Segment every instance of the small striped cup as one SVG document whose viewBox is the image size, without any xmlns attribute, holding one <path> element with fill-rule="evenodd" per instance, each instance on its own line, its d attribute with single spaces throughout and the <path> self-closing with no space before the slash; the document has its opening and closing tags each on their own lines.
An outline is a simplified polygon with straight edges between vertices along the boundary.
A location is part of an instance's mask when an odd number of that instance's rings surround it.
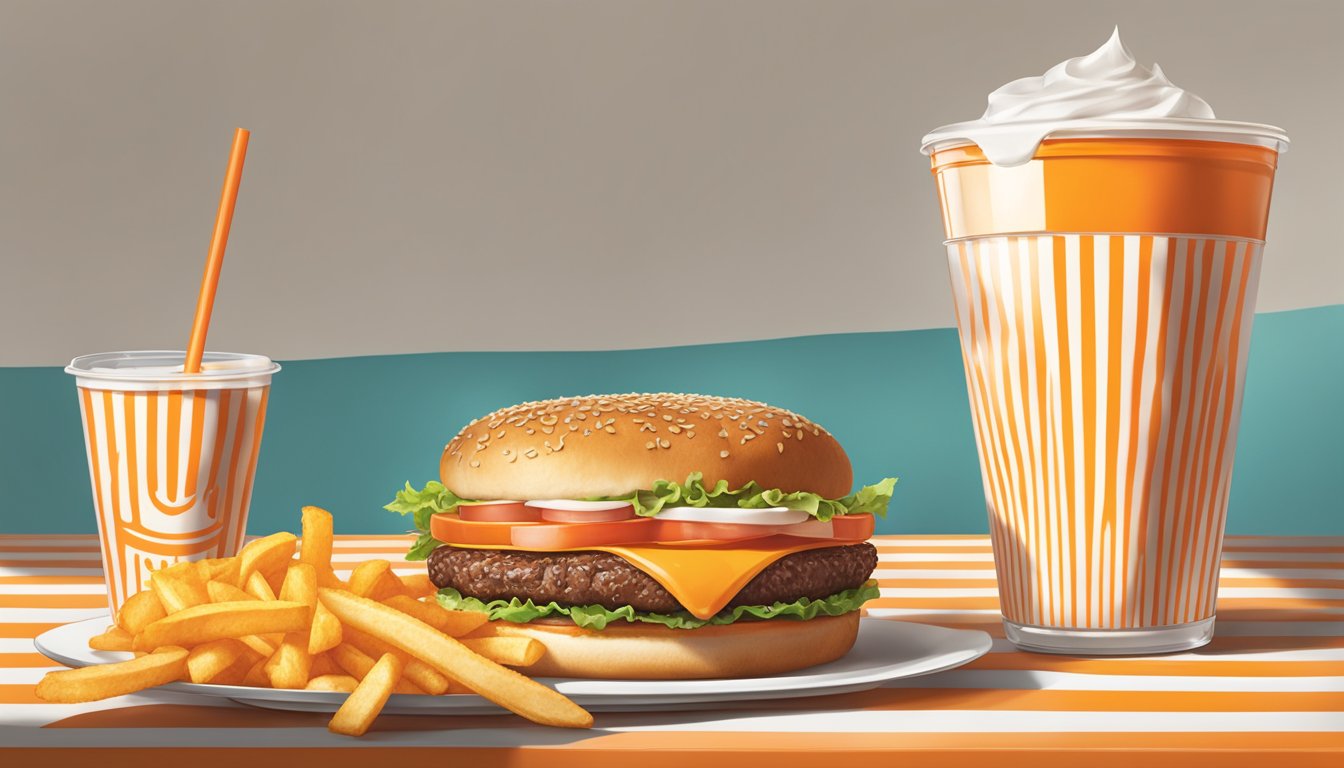
<svg viewBox="0 0 1344 768">
<path fill-rule="evenodd" d="M 934 146 L 930 155 L 943 210 L 950 275 L 986 499 L 1006 635 L 1021 649 L 1078 654 L 1154 653 L 1199 647 L 1212 638 L 1223 533 L 1259 269 L 1278 151 L 1264 142 L 1121 136 L 1045 140 L 1025 166 L 996 167 L 974 145 Z"/>
<path fill-rule="evenodd" d="M 114 615 L 129 596 L 147 587 L 152 571 L 179 561 L 234 555 L 242 543 L 262 434 L 271 376 L 281 368 L 264 356 L 205 352 L 200 374 L 182 374 L 184 352 L 138 351 L 96 354 L 75 358 L 65 370 L 76 378 L 110 609 Z"/>
</svg>

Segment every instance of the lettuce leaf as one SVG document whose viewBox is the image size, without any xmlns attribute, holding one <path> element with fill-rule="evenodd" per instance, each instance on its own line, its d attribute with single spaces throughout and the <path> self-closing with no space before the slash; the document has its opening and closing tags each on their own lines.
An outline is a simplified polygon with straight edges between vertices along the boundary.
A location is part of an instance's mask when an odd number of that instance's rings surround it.
<svg viewBox="0 0 1344 768">
<path fill-rule="evenodd" d="M 752 480 L 737 489 L 729 489 L 726 481 L 720 480 L 710 489 L 704 485 L 702 472 L 692 472 L 683 484 L 667 480 L 657 480 L 650 489 L 638 490 L 622 496 L 591 497 L 587 500 L 630 501 L 639 516 L 656 516 L 663 508 L 677 506 L 754 509 L 780 507 L 804 511 L 821 521 L 827 521 L 838 515 L 868 513 L 885 516 L 898 479 L 888 477 L 840 499 L 826 499 L 816 494 L 803 491 L 785 493 L 779 489 L 764 489 Z M 452 511 L 460 504 L 472 501 L 460 498 L 437 481 L 430 481 L 418 492 L 409 482 L 384 509 L 404 515 L 410 514 L 419 537 L 406 556 L 406 560 L 424 560 L 441 543 L 429 534 L 429 521 L 432 514 Z"/>
<path fill-rule="evenodd" d="M 442 544 L 429 533 L 430 517 L 435 513 L 451 511 L 464 501 L 455 495 L 438 481 L 429 481 L 423 489 L 418 491 L 407 481 L 403 490 L 398 492 L 392 502 L 384 506 L 384 509 L 404 515 L 412 514 L 414 528 L 420 534 L 404 558 L 409 561 L 425 560 L 433 550 Z"/>
<path fill-rule="evenodd" d="M 764 489 L 752 480 L 738 489 L 729 489 L 726 481 L 720 480 L 710 489 L 704 485 L 702 472 L 692 472 L 684 483 L 661 480 L 655 482 L 652 489 L 640 490 L 621 496 L 593 497 L 593 500 L 629 501 L 639 516 L 656 516 L 663 508 L 678 506 L 754 509 L 780 507 L 803 511 L 824 522 L 837 515 L 867 513 L 885 516 L 897 479 L 885 478 L 877 484 L 866 486 L 843 498 L 834 500 L 826 499 L 817 494 L 803 491 L 785 493 L 779 489 Z"/>
<path fill-rule="evenodd" d="M 741 620 L 762 620 L 783 619 L 803 621 L 820 616 L 835 616 L 857 610 L 868 600 L 879 597 L 877 582 L 870 580 L 857 588 L 841 592 L 819 600 L 804 598 L 789 603 L 777 602 L 768 606 L 738 606 L 727 609 L 708 619 L 700 619 L 685 611 L 668 614 L 639 612 L 628 606 L 613 610 L 597 605 L 564 607 L 554 602 L 539 606 L 530 600 L 522 601 L 517 598 L 485 602 L 473 597 L 464 596 L 454 588 L 444 588 L 437 593 L 438 603 L 447 609 L 486 612 L 490 621 L 525 623 L 544 617 L 568 617 L 579 627 L 601 631 L 609 624 L 619 621 L 659 624 L 675 629 L 693 629 L 708 625 L 726 625 Z"/>
</svg>

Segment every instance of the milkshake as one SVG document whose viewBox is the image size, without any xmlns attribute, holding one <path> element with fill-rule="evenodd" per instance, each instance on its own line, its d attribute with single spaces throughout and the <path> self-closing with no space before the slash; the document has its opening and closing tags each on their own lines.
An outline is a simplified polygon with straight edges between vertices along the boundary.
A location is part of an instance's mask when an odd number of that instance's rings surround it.
<svg viewBox="0 0 1344 768">
<path fill-rule="evenodd" d="M 264 356 L 205 352 L 201 373 L 183 374 L 183 352 L 120 352 L 76 357 L 66 370 L 76 378 L 110 609 L 114 615 L 128 596 L 148 588 L 152 572 L 176 562 L 235 555 L 242 543 L 263 429 L 270 381 L 280 367 Z"/>
<path fill-rule="evenodd" d="M 1217 120 L 1208 103 L 1171 83 L 1158 66 L 1141 67 L 1124 46 L 1117 31 L 1097 52 L 1058 64 L 1041 76 L 1015 80 L 991 94 L 983 118 L 938 128 L 924 138 L 942 207 L 952 288 L 986 500 L 1006 636 L 1021 649 L 1086 654 L 1154 653 L 1198 647 L 1212 638 L 1220 556 L 1251 327 L 1274 172 L 1288 137 L 1273 126 Z"/>
</svg>

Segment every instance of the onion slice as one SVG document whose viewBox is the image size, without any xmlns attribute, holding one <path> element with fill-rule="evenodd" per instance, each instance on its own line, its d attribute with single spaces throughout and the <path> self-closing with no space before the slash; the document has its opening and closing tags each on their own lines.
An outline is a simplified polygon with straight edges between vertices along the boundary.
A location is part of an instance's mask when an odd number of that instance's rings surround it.
<svg viewBox="0 0 1344 768">
<path fill-rule="evenodd" d="M 635 518 L 633 505 L 629 502 L 615 501 L 586 501 L 557 499 L 529 501 L 525 506 L 538 512 L 542 520 L 549 522 L 582 524 L 587 523 L 611 522 Z"/>
<path fill-rule="evenodd" d="M 697 507 L 674 507 L 661 509 L 656 519 L 673 521 L 735 525 L 751 525 L 774 526 L 793 525 L 806 522 L 810 516 L 805 511 L 779 507 L 756 509 Z"/>
</svg>

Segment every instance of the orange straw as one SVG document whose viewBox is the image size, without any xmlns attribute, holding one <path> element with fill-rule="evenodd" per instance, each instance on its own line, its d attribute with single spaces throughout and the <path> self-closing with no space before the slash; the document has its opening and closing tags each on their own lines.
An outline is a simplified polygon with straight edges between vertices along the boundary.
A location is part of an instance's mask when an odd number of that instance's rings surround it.
<svg viewBox="0 0 1344 768">
<path fill-rule="evenodd" d="M 214 229 L 204 272 L 188 346 L 184 369 L 185 373 L 199 373 L 210 320 L 242 173 L 250 132 L 242 128 L 236 128 L 234 136 Z"/>
</svg>

